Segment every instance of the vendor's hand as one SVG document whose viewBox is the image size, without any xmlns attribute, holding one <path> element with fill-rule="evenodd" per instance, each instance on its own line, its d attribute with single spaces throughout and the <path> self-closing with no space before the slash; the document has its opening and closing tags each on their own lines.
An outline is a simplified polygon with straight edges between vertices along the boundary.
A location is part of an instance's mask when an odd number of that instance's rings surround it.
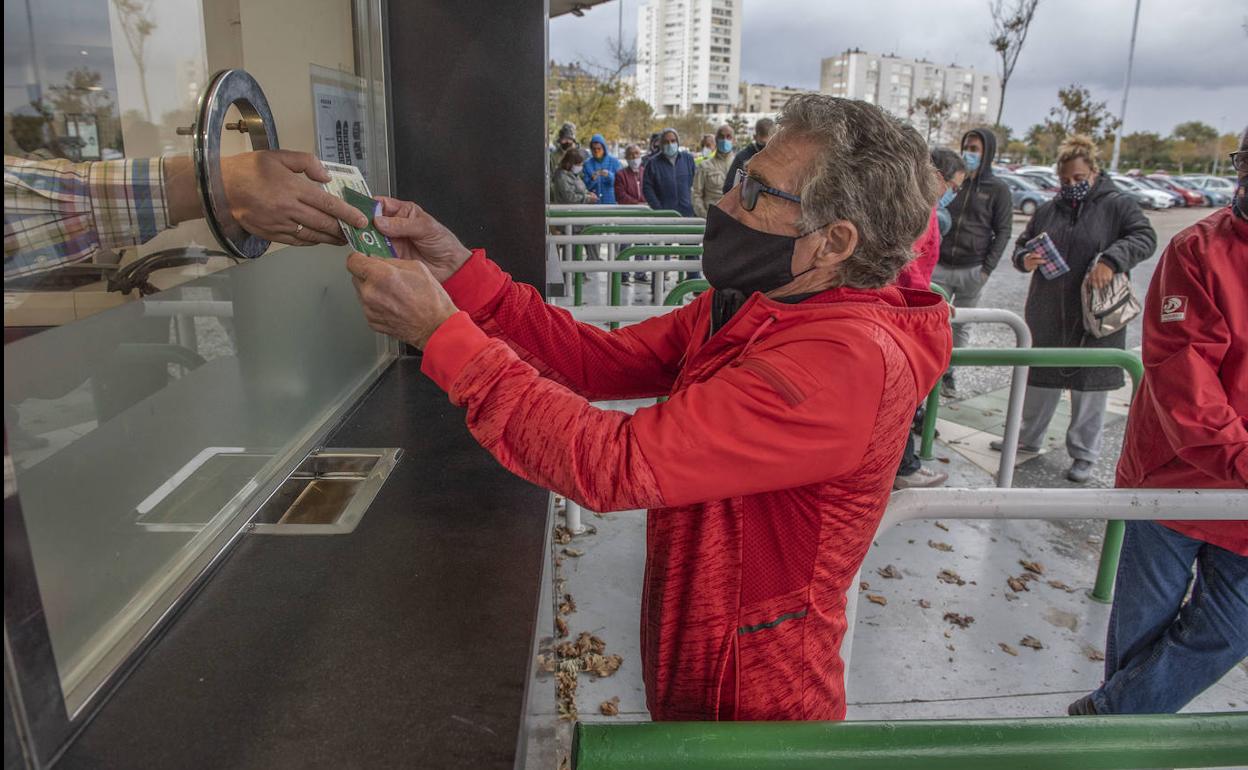
<svg viewBox="0 0 1248 770">
<path fill-rule="evenodd" d="M 1089 274 L 1087 279 L 1092 288 L 1097 289 L 1102 289 L 1109 285 L 1113 278 L 1114 272 L 1112 268 L 1103 262 L 1098 262 L 1093 268 Z"/>
<path fill-rule="evenodd" d="M 387 197 L 379 197 L 382 207 L 382 216 L 374 217 L 374 223 L 383 234 L 389 237 L 400 260 L 418 261 L 424 264 L 438 281 L 447 281 L 471 255 L 471 251 L 464 246 L 455 235 L 416 204 Z"/>
<path fill-rule="evenodd" d="M 423 260 L 397 260 L 369 257 L 354 251 L 348 258 L 347 267 L 351 274 L 367 320 L 372 329 L 423 349 L 436 329 L 456 312 L 457 308 Z"/>
<path fill-rule="evenodd" d="M 1025 256 L 1023 262 L 1024 271 L 1031 272 L 1040 267 L 1046 262 L 1044 255 L 1038 251 L 1032 251 Z"/>
<path fill-rule="evenodd" d="M 320 161 L 308 153 L 284 150 L 238 153 L 221 159 L 226 197 L 233 216 L 246 231 L 262 238 L 291 245 L 344 244 L 339 219 L 358 227 L 366 227 L 367 219 L 362 213 L 322 188 L 319 183 L 330 181 L 330 176 Z"/>
</svg>

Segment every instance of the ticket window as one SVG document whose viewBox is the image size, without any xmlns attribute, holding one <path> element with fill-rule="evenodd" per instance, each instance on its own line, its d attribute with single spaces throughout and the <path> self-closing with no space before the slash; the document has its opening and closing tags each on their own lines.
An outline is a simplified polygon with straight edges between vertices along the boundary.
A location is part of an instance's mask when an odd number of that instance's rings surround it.
<svg viewBox="0 0 1248 770">
<path fill-rule="evenodd" d="M 151 195 L 150 186 L 91 187 L 76 183 L 104 162 L 160 185 L 161 160 L 189 157 L 193 139 L 178 130 L 194 123 L 198 96 L 215 71 L 241 67 L 260 84 L 271 108 L 280 147 L 359 167 L 375 194 L 391 190 L 378 0 L 5 0 L 5 360 L 6 498 L 15 483 L 60 687 L 72 715 L 250 514 L 268 485 L 285 474 L 395 355 L 394 345 L 367 328 L 345 268 L 345 246 L 273 246 L 255 260 L 231 256 L 202 218 L 163 229 L 143 220 L 136 242 L 76 251 L 74 259 L 61 260 L 46 239 L 18 237 L 47 210 L 13 205 L 16 183 L 77 197 L 73 238 L 83 239 L 80 211 L 101 205 L 92 194 Z M 248 137 L 228 130 L 222 140 L 223 156 L 248 151 Z M 122 209 L 139 220 L 160 215 L 150 207 Z M 30 176 L 33 170 L 58 169 L 59 176 Z"/>
</svg>

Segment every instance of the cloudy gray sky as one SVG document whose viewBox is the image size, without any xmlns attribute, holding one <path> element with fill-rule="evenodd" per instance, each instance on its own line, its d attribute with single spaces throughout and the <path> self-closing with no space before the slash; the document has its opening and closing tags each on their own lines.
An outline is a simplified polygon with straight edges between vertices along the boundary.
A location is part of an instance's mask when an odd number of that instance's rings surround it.
<svg viewBox="0 0 1248 770">
<path fill-rule="evenodd" d="M 989 26 L 988 0 L 873 0 L 864 3 L 841 0 L 738 0 L 744 7 L 741 78 L 747 81 L 818 88 L 820 59 L 855 46 L 865 50 L 965 64 L 995 71 L 997 59 L 987 42 Z M 1225 132 L 1239 132 L 1248 120 L 1248 3 L 1243 0 L 1143 0 L 1126 131 L 1149 130 L 1166 134 L 1179 122 L 1198 118 Z M 1004 122 L 1019 133 L 1042 119 L 1056 102 L 1057 89 L 1075 81 L 1088 87 L 1096 100 L 1106 100 L 1115 114 L 1119 112 L 1134 0 L 1042 0 L 1007 93 Z M 614 0 L 587 11 L 582 19 L 566 15 L 550 22 L 550 53 L 553 60 L 605 59 L 606 39 L 617 35 L 619 4 L 623 3 L 623 35 L 629 42 L 635 39 L 637 8 L 642 0 Z"/>
</svg>

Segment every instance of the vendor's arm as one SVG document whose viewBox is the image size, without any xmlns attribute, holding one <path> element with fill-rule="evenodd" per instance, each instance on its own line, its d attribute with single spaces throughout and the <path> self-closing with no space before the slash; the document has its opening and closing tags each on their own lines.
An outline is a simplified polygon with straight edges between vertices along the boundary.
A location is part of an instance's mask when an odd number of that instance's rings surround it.
<svg viewBox="0 0 1248 770">
<path fill-rule="evenodd" d="M 487 335 L 501 338 L 522 358 L 544 375 L 591 399 L 650 397 L 668 393 L 673 384 L 690 337 L 698 306 L 692 305 L 614 332 L 577 321 L 565 310 L 546 303 L 533 287 L 515 282 L 481 251 L 469 251 L 454 235 L 415 204 L 382 197 L 384 216 L 376 219 L 378 227 L 391 239 L 401 259 L 423 261 L 442 284 L 457 309 L 465 311 Z"/>
</svg>

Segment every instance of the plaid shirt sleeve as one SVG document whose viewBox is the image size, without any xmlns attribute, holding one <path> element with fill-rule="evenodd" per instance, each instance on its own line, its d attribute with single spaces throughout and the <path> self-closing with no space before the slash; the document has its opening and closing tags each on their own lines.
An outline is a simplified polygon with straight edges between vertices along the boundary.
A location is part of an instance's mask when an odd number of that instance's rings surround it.
<svg viewBox="0 0 1248 770">
<path fill-rule="evenodd" d="M 144 243 L 169 226 L 162 159 L 132 159 L 76 163 L 64 159 L 32 160 L 6 155 L 4 163 L 4 279 L 46 272 L 93 257 L 101 251 Z"/>
</svg>

